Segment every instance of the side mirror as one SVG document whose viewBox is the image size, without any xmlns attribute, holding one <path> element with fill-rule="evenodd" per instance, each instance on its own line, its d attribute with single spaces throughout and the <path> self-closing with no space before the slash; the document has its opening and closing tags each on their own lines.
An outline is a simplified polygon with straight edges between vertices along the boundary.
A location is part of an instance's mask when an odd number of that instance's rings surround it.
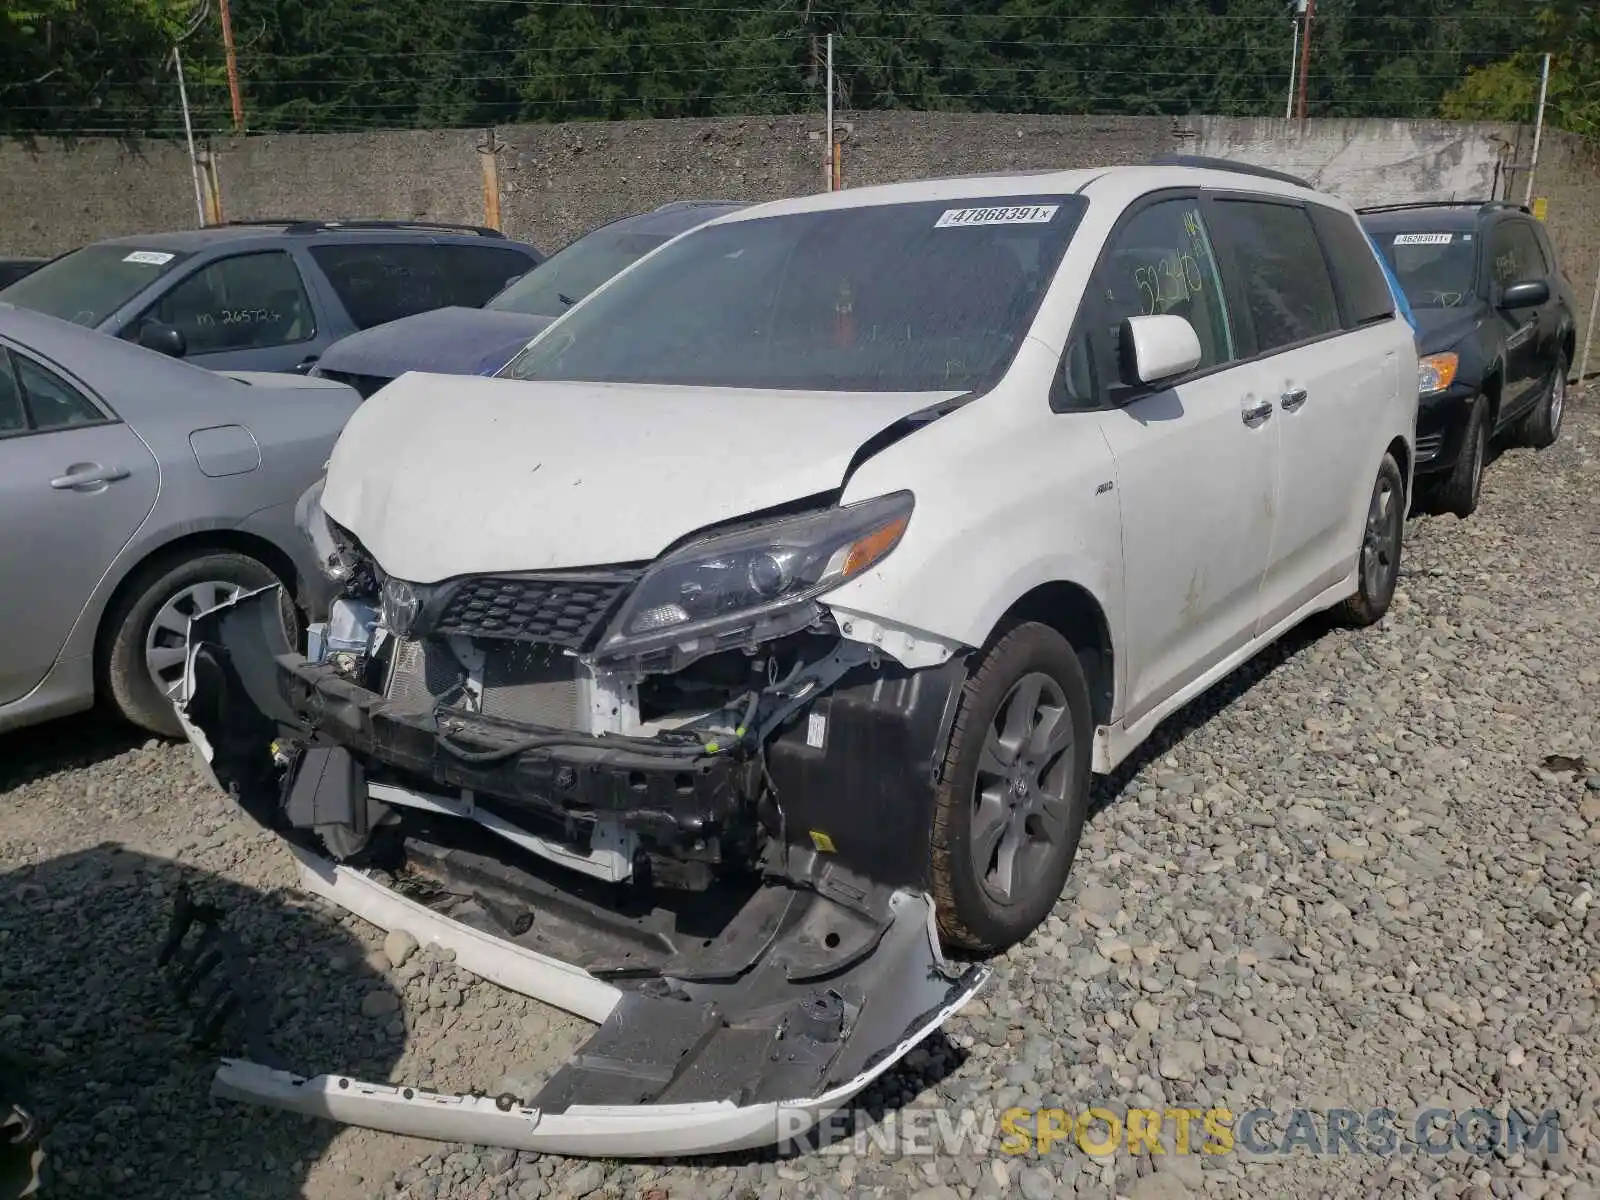
<svg viewBox="0 0 1600 1200">
<path fill-rule="evenodd" d="M 141 326 L 138 337 L 138 344 L 143 347 L 174 358 L 183 358 L 187 352 L 186 340 L 183 333 L 175 327 L 158 322 L 150 322 Z"/>
<path fill-rule="evenodd" d="M 1123 320 L 1119 329 L 1119 372 L 1124 383 L 1134 385 L 1152 383 L 1186 373 L 1199 365 L 1203 356 L 1198 337 L 1192 326 L 1184 317 L 1168 314 L 1129 317 Z"/>
<path fill-rule="evenodd" d="M 1550 298 L 1549 284 L 1543 280 L 1530 280 L 1512 284 L 1504 288 L 1501 294 L 1499 307 L 1506 309 L 1533 307 L 1547 303 Z"/>
</svg>

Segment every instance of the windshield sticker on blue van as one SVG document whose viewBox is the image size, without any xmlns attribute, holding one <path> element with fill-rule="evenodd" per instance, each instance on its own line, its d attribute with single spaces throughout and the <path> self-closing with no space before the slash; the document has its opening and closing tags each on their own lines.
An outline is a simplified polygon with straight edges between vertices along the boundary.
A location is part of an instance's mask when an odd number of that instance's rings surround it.
<svg viewBox="0 0 1600 1200">
<path fill-rule="evenodd" d="M 1453 233 L 1412 233 L 1396 235 L 1393 240 L 1393 245 L 1442 245 L 1451 243 L 1453 239 Z"/>
</svg>

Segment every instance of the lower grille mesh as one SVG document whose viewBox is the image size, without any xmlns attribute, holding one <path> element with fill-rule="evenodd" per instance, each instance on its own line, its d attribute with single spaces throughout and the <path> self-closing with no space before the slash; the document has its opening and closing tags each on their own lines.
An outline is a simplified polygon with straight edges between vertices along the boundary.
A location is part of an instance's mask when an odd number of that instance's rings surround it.
<svg viewBox="0 0 1600 1200">
<path fill-rule="evenodd" d="M 574 659 L 539 646 L 491 644 L 485 648 L 481 712 L 486 716 L 549 728 L 571 730 L 583 727 L 581 707 L 582 697 Z M 471 709 L 466 672 L 446 641 L 435 639 L 407 639 L 395 646 L 386 694 L 387 699 L 410 708 L 428 709 L 441 702 L 457 708 Z"/>
</svg>

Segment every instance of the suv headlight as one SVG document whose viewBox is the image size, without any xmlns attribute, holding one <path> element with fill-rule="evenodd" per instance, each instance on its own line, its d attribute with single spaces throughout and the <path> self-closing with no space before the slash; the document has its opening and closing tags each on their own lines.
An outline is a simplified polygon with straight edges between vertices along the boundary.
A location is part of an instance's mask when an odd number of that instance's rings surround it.
<svg viewBox="0 0 1600 1200">
<path fill-rule="evenodd" d="M 619 613 L 598 652 L 602 657 L 643 652 L 713 638 L 719 641 L 760 640 L 788 623 L 782 618 L 802 615 L 811 601 L 875 566 L 899 544 L 912 514 L 913 498 L 910 492 L 900 492 L 823 512 L 773 521 L 695 542 L 658 560 L 645 574 Z"/>
<path fill-rule="evenodd" d="M 1419 360 L 1419 394 L 1425 396 L 1446 390 L 1454 382 L 1458 369 L 1459 361 L 1457 353 L 1450 352 L 1422 356 Z"/>
<path fill-rule="evenodd" d="M 348 582 L 353 576 L 359 564 L 359 553 L 349 538 L 327 518 L 321 503 L 326 480 L 325 475 L 304 492 L 296 503 L 295 520 L 298 528 L 311 544 L 318 567 L 329 580 L 338 583 Z"/>
</svg>

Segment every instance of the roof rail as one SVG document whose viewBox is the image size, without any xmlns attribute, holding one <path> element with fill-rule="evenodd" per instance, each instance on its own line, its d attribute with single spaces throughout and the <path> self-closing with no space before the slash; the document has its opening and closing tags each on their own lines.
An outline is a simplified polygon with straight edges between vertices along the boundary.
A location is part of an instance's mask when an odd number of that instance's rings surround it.
<svg viewBox="0 0 1600 1200">
<path fill-rule="evenodd" d="M 285 233 L 299 235 L 346 230 L 432 230 L 446 232 L 466 232 L 489 238 L 505 238 L 504 232 L 489 227 L 441 222 L 376 219 L 332 220 L 292 218 L 276 219 L 230 220 L 224 224 L 231 226 L 285 226 Z"/>
<path fill-rule="evenodd" d="M 1271 179 L 1310 189 L 1314 186 L 1305 179 L 1286 173 L 1248 163 L 1214 157 L 1168 153 L 1155 156 L 1148 163 L 1154 166 L 1183 166 L 1202 169 L 1207 169 Z"/>
<path fill-rule="evenodd" d="M 1527 213 L 1531 212 L 1528 206 L 1509 201 L 1488 199 L 1470 199 L 1466 200 L 1438 200 L 1406 202 L 1362 207 L 1355 210 L 1360 214 L 1379 213 L 1443 207 L 1505 209 Z"/>
<path fill-rule="evenodd" d="M 746 201 L 725 200 L 713 199 L 702 199 L 698 200 L 675 200 L 660 205 L 652 211 L 658 212 L 677 211 L 705 207 L 720 207 L 725 206 L 746 207 L 750 203 Z"/>
</svg>

